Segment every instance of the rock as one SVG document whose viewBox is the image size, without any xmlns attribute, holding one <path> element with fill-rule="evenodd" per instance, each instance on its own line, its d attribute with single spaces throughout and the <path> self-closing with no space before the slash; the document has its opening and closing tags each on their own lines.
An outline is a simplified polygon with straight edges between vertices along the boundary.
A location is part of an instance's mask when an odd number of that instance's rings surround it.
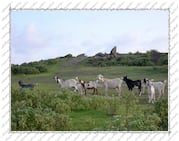
<svg viewBox="0 0 179 141">
<path fill-rule="evenodd" d="M 110 55 L 111 58 L 116 58 L 117 56 L 117 47 L 116 46 L 111 50 Z"/>
<path fill-rule="evenodd" d="M 106 56 L 102 53 L 98 53 L 94 56 L 102 57 Z"/>
<path fill-rule="evenodd" d="M 108 60 L 110 60 L 115 58 L 119 56 L 119 54 L 117 52 L 117 48 L 115 45 L 114 48 L 113 47 L 110 53 L 111 54 L 104 53 L 104 54 L 100 52 L 101 53 L 97 53 L 94 57 L 95 59 L 100 60 L 105 60 L 103 61 Z"/>
</svg>

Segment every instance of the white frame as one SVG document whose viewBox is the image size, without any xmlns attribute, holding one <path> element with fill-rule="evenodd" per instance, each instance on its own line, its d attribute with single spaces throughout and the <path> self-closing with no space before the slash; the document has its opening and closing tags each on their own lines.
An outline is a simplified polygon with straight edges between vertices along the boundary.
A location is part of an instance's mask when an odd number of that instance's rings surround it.
<svg viewBox="0 0 179 141">
<path fill-rule="evenodd" d="M 178 127 L 177 116 L 178 118 L 178 113 L 177 109 L 178 105 L 178 93 L 177 95 L 178 87 L 178 58 L 177 60 L 178 52 L 177 48 L 178 42 L 178 30 L 177 32 L 178 25 L 177 21 L 178 17 L 177 13 L 178 9 L 178 3 L 165 0 L 161 2 L 156 0 L 151 1 L 149 0 L 139 0 L 135 1 L 131 0 L 117 1 L 113 0 L 109 1 L 96 0 L 86 1 L 59 0 L 48 1 L 44 0 L 39 1 L 30 0 L 32 1 L 24 0 L 13 0 L 15 1 L 10 1 L 0 4 L 1 13 L 0 14 L 1 19 L 0 20 L 0 58 L 0 88 L 1 92 L 0 97 L 0 128 L 1 140 L 22 140 L 41 140 L 45 141 L 56 140 L 117 140 L 155 140 L 159 141 L 172 140 L 177 140 Z M 81 9 L 92 10 L 100 10 L 104 9 L 115 10 L 123 10 L 128 9 L 139 10 L 150 10 L 154 9 L 163 10 L 169 10 L 169 25 L 168 29 L 169 33 L 169 54 L 168 77 L 169 83 L 168 81 L 169 90 L 168 88 L 169 100 L 169 131 L 159 132 L 161 131 L 134 132 L 100 132 L 76 132 L 37 132 L 12 132 L 10 126 L 11 122 L 10 117 L 10 111 L 11 93 L 10 95 L 11 79 L 10 67 L 11 62 L 10 55 L 11 51 L 10 44 L 10 13 L 13 8 L 13 10 L 30 9 L 40 9 L 38 10 L 57 9 L 70 10 L 74 9 L 83 10 Z"/>
</svg>

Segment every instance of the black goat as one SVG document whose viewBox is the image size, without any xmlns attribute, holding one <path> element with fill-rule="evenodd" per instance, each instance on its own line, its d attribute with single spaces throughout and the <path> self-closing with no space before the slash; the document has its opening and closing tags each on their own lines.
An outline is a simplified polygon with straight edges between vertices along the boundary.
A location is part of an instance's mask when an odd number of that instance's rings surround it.
<svg viewBox="0 0 179 141">
<path fill-rule="evenodd" d="M 127 76 L 124 76 L 123 79 L 126 83 L 128 87 L 128 88 L 131 92 L 135 86 L 137 86 L 139 90 L 139 94 L 141 94 L 141 86 L 142 88 L 141 84 L 141 80 L 137 80 L 133 81 L 133 80 L 127 78 Z"/>
<path fill-rule="evenodd" d="M 19 86 L 22 88 L 34 88 L 35 84 L 28 84 L 24 83 L 20 80 L 21 81 L 18 81 Z"/>
</svg>

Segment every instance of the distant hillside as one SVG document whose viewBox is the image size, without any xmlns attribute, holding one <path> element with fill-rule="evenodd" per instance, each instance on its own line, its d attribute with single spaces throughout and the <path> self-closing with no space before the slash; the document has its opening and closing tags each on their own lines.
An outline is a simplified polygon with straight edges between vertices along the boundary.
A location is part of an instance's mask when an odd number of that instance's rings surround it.
<svg viewBox="0 0 179 141">
<path fill-rule="evenodd" d="M 102 66 L 100 67 L 107 66 L 120 66 L 118 65 L 125 66 L 143 66 L 168 65 L 168 53 L 161 53 L 155 50 L 152 50 L 145 53 L 136 52 L 136 53 L 121 54 L 116 52 L 116 47 L 114 47 L 109 54 L 105 53 L 98 53 L 94 56 L 88 57 L 84 55 L 86 54 L 81 54 L 75 57 L 70 54 L 67 55 L 63 57 L 60 57 L 52 59 L 38 61 L 34 62 L 26 63 L 19 65 L 12 64 L 11 67 L 12 74 L 34 74 L 45 73 L 49 72 L 55 67 L 61 68 L 66 67 L 71 67 L 79 65 L 84 66 Z"/>
<path fill-rule="evenodd" d="M 105 54 L 101 55 L 101 53 L 99 53 L 96 55 L 92 57 L 89 57 L 83 61 L 84 66 L 85 65 L 96 66 L 102 66 L 100 67 L 107 66 L 114 66 L 118 65 L 131 66 L 143 66 L 162 65 L 168 65 L 168 53 L 161 53 L 155 50 L 151 50 L 146 53 L 142 53 L 138 52 L 134 53 L 122 54 L 117 53 L 116 57 L 110 58 L 108 54 L 106 56 Z"/>
<path fill-rule="evenodd" d="M 76 57 L 73 57 L 67 61 L 64 62 L 63 66 L 65 67 L 72 66 L 76 65 L 80 63 L 87 58 L 89 57 L 85 56 L 85 54 L 81 54 Z"/>
</svg>

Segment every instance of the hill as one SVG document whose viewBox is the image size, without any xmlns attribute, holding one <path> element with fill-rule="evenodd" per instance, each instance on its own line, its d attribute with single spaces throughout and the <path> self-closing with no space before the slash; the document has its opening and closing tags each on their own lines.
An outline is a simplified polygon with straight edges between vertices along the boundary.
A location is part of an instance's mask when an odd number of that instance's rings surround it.
<svg viewBox="0 0 179 141">
<path fill-rule="evenodd" d="M 46 60 L 42 60 L 28 63 L 24 63 L 20 65 L 12 64 L 11 67 L 12 74 L 34 74 L 45 73 L 50 71 L 57 67 L 64 67 L 85 66 L 99 67 L 112 66 L 153 66 L 158 65 L 156 66 L 168 65 L 168 53 L 161 53 L 155 50 L 152 50 L 145 53 L 136 52 L 136 53 L 121 54 L 117 52 L 116 51 L 116 47 L 114 47 L 109 54 L 105 53 L 97 53 L 96 55 L 88 57 L 83 54 L 81 54 L 75 57 L 70 54 L 68 54 L 65 56 Z"/>
</svg>

